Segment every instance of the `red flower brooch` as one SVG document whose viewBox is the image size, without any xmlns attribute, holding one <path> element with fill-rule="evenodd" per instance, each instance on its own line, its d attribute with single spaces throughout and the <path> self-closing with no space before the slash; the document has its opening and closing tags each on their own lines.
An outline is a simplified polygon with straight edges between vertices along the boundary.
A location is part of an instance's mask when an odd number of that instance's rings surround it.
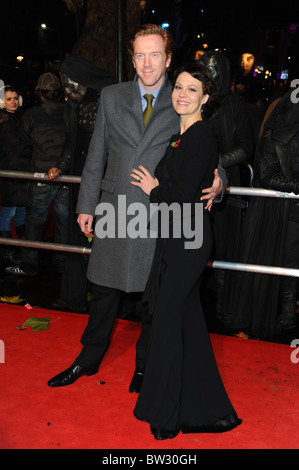
<svg viewBox="0 0 299 470">
<path fill-rule="evenodd" d="M 84 235 L 88 238 L 88 241 L 89 243 L 92 242 L 92 238 L 95 236 L 90 232 L 90 233 Z"/>
<path fill-rule="evenodd" d="M 175 148 L 178 147 L 181 141 L 181 139 L 178 139 L 180 140 L 171 143 L 171 146 Z"/>
</svg>

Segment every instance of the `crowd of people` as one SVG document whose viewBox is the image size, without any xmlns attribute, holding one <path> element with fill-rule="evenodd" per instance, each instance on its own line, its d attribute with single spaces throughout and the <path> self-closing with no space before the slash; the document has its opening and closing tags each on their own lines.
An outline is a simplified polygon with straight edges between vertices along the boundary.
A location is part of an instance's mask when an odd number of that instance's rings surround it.
<svg viewBox="0 0 299 470">
<path fill-rule="evenodd" d="M 58 267 L 63 266 L 61 292 L 57 305 L 66 308 L 86 307 L 87 285 L 92 292 L 88 323 L 81 337 L 82 350 L 70 366 L 49 380 L 48 387 L 60 387 L 73 384 L 82 376 L 96 374 L 109 345 L 114 323 L 125 293 L 140 293 L 141 333 L 136 345 L 135 370 L 128 391 L 139 394 L 133 414 L 137 419 L 147 422 L 154 437 L 159 440 L 173 438 L 179 433 L 228 431 L 241 424 L 223 385 L 212 349 L 201 305 L 200 292 L 207 262 L 212 255 L 213 259 L 298 268 L 299 260 L 297 226 L 299 220 L 297 199 L 249 198 L 249 202 L 225 192 L 227 186 L 242 186 L 246 164 L 254 165 L 254 186 L 298 194 L 298 105 L 292 100 L 290 91 L 276 102 L 270 115 L 262 123 L 263 114 L 253 120 L 252 105 L 251 80 L 233 78 L 226 55 L 210 50 L 191 64 L 184 64 L 170 76 L 173 44 L 169 32 L 156 25 L 148 24 L 138 29 L 131 41 L 130 50 L 136 74 L 133 81 L 115 84 L 107 72 L 78 57 L 69 57 L 62 65 L 59 77 L 47 72 L 38 79 L 37 91 L 41 103 L 19 116 L 18 107 L 19 93 L 12 87 L 5 87 L 0 126 L 1 169 L 25 169 L 47 175 L 50 181 L 36 182 L 22 183 L 20 200 L 5 197 L 9 191 L 1 181 L 1 199 L 0 228 L 9 236 L 12 216 L 16 227 L 24 227 L 24 237 L 29 240 L 40 240 L 48 211 L 52 207 L 55 219 L 55 242 L 84 246 L 89 235 L 94 234 L 90 256 L 65 254 L 56 257 Z M 270 339 L 285 330 L 296 326 L 296 280 L 286 277 L 215 270 L 208 281 L 217 294 L 217 316 L 227 328 L 244 329 L 254 336 Z M 102 216 L 99 206 L 111 205 L 117 210 L 120 196 L 125 196 L 127 206 L 136 203 L 150 211 L 153 206 L 178 204 L 180 208 L 190 206 L 190 224 L 196 228 L 199 206 L 204 206 L 201 219 L 202 243 L 193 249 L 186 248 L 186 242 L 190 240 L 181 229 L 179 237 L 175 231 L 176 218 L 169 213 L 168 237 L 163 236 L 160 218 L 156 237 L 102 236 L 97 229 Z M 12 275 L 37 275 L 38 259 L 36 250 L 23 248 L 18 254 L 7 248 L 0 253 L 10 265 L 5 270 Z M 82 176 L 80 187 L 63 185 L 57 178 L 66 173 Z M 243 68 L 246 76 L 248 57 Z"/>
</svg>

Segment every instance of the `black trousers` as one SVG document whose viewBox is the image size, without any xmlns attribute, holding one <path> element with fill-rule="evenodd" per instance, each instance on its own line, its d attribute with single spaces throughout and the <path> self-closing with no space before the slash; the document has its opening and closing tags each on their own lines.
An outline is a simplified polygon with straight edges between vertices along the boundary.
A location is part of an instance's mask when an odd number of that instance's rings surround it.
<svg viewBox="0 0 299 470">
<path fill-rule="evenodd" d="M 92 284 L 92 290 L 93 298 L 92 298 L 88 323 L 81 337 L 81 342 L 83 347 L 78 357 L 75 359 L 74 364 L 84 367 L 99 367 L 110 343 L 110 339 L 123 296 L 123 292 L 119 290 L 95 284 Z M 143 305 L 141 315 L 142 327 L 142 331 L 136 345 L 136 368 L 144 369 L 145 365 L 147 344 L 151 325 L 151 318 L 149 314 L 146 305 Z"/>
<path fill-rule="evenodd" d="M 280 297 L 280 319 L 296 323 L 296 311 L 297 289 L 297 278 L 288 276 L 281 276 Z M 289 220 L 287 233 L 285 253 L 285 257 L 283 265 L 288 268 L 298 269 L 299 265 L 299 223 Z"/>
</svg>

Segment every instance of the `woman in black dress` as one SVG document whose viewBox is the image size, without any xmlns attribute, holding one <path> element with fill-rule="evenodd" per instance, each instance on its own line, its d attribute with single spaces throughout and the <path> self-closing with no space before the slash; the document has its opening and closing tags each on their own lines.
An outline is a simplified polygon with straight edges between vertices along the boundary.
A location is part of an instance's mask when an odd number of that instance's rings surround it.
<svg viewBox="0 0 299 470">
<path fill-rule="evenodd" d="M 205 432 L 222 432 L 233 428 L 241 422 L 233 408 L 224 388 L 215 360 L 200 302 L 200 279 L 210 255 L 212 244 L 212 237 L 208 210 L 203 210 L 200 229 L 203 241 L 200 247 L 186 247 L 185 242 L 189 240 L 183 230 L 179 238 L 171 229 L 178 220 L 170 220 L 170 234 L 168 238 L 158 237 L 152 268 L 146 288 L 145 297 L 149 302 L 149 307 L 153 317 L 146 367 L 142 387 L 133 413 L 137 419 L 150 423 L 151 432 L 157 440 L 174 438 L 180 431 L 184 433 Z M 197 213 L 203 189 L 212 185 L 214 170 L 217 166 L 218 158 L 217 142 L 212 129 L 202 118 L 203 106 L 207 104 L 215 89 L 209 72 L 205 66 L 199 65 L 182 67 L 177 73 L 172 98 L 174 108 L 180 116 L 180 134 L 172 137 L 163 158 L 157 166 L 154 177 L 142 166 L 132 170 L 133 184 L 140 187 L 150 198 L 150 203 L 179 203 L 184 216 L 183 204 L 188 203 L 191 208 L 191 220 L 194 227 L 198 226 Z"/>
</svg>

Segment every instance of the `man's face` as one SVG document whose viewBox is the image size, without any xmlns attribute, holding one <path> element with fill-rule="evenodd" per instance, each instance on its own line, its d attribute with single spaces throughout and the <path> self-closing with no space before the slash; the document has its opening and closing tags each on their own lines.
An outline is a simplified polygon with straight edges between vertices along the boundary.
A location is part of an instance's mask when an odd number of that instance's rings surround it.
<svg viewBox="0 0 299 470">
<path fill-rule="evenodd" d="M 62 83 L 64 87 L 65 93 L 68 98 L 77 103 L 81 103 L 86 93 L 87 89 L 87 88 L 75 82 L 65 75 L 61 73 L 61 75 L 60 73 Z"/>
<path fill-rule="evenodd" d="M 155 34 L 137 37 L 134 43 L 133 65 L 134 65 L 142 87 L 148 92 L 152 92 L 161 86 L 164 80 L 165 73 L 171 62 L 171 58 L 166 55 L 164 43 L 162 37 Z"/>
<path fill-rule="evenodd" d="M 254 64 L 254 57 L 252 54 L 248 53 L 244 53 L 241 57 L 241 68 L 243 71 L 245 75 L 249 73 L 252 68 Z"/>
</svg>

